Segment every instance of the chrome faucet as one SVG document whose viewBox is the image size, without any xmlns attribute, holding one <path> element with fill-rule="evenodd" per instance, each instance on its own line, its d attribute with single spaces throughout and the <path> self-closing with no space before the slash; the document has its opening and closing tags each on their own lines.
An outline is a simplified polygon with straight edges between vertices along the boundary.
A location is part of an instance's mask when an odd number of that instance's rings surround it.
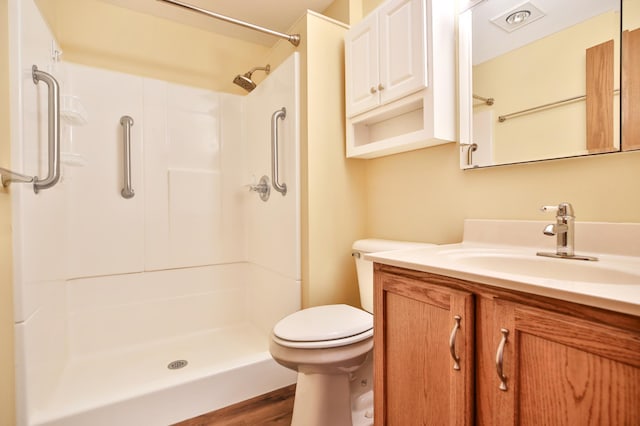
<svg viewBox="0 0 640 426">
<path fill-rule="evenodd" d="M 556 212 L 556 223 L 545 226 L 543 233 L 549 236 L 556 236 L 556 253 L 544 252 L 538 252 L 537 255 L 550 257 L 580 260 L 597 260 L 597 258 L 589 256 L 576 255 L 574 251 L 575 219 L 573 208 L 570 203 L 563 202 L 556 206 L 543 206 L 541 209 L 542 212 Z"/>
</svg>

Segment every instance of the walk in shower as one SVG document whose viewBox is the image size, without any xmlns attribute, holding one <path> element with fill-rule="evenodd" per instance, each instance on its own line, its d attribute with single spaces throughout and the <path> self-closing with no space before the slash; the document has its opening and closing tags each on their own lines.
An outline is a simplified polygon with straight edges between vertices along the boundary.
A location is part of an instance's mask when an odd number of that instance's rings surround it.
<svg viewBox="0 0 640 426">
<path fill-rule="evenodd" d="M 32 0 L 10 2 L 12 49 L 11 55 L 12 171 L 29 176 L 46 176 L 48 151 L 47 86 L 35 84 L 31 76 L 33 64 L 60 83 L 60 178 L 55 186 L 35 192 L 32 184 L 12 182 L 15 317 L 19 425 L 163 425 L 181 420 L 294 383 L 296 375 L 273 362 L 268 351 L 268 335 L 275 321 L 300 308 L 299 117 L 299 69 L 297 53 L 281 64 L 247 96 L 236 96 L 62 61 L 50 52 L 53 39 Z M 266 202 L 253 190 L 262 176 L 273 176 L 272 159 L 273 114 L 286 109 L 286 116 L 277 118 L 279 179 L 287 184 L 286 196 L 274 190 Z"/>
</svg>

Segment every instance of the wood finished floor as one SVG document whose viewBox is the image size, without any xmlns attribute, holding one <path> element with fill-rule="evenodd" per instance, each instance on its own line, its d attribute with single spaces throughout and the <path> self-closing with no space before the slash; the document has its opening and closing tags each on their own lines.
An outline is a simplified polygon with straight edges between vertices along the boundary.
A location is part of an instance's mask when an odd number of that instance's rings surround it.
<svg viewBox="0 0 640 426">
<path fill-rule="evenodd" d="M 285 426 L 289 426 L 291 422 L 295 390 L 295 384 L 254 398 L 175 424 L 174 426 Z"/>
</svg>

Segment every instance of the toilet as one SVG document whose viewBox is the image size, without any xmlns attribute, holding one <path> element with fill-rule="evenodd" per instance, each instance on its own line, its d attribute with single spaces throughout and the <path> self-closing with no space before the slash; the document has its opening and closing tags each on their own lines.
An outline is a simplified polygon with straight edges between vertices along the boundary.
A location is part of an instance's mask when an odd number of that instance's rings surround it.
<svg viewBox="0 0 640 426">
<path fill-rule="evenodd" d="M 271 356 L 280 364 L 298 372 L 292 426 L 364 426 L 373 424 L 372 360 L 373 336 L 373 263 L 364 259 L 363 254 L 368 253 L 431 246 L 431 244 L 372 239 L 365 239 L 354 242 L 352 254 L 355 260 L 362 306 L 364 310 L 342 304 L 317 306 L 298 311 L 280 320 L 272 330 L 270 345 Z"/>
</svg>

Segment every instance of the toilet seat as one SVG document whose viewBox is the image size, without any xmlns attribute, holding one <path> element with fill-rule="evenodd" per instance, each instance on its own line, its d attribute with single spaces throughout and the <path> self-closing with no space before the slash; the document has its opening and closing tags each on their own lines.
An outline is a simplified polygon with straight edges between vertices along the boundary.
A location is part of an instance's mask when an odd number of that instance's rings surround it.
<svg viewBox="0 0 640 426">
<path fill-rule="evenodd" d="M 364 340 L 373 336 L 373 316 L 367 312 L 348 305 L 340 304 L 319 306 L 301 310 L 286 317 L 277 323 L 273 330 L 273 337 L 275 342 L 283 346 L 295 348 L 307 348 L 312 349 L 344 346 Z"/>
</svg>

